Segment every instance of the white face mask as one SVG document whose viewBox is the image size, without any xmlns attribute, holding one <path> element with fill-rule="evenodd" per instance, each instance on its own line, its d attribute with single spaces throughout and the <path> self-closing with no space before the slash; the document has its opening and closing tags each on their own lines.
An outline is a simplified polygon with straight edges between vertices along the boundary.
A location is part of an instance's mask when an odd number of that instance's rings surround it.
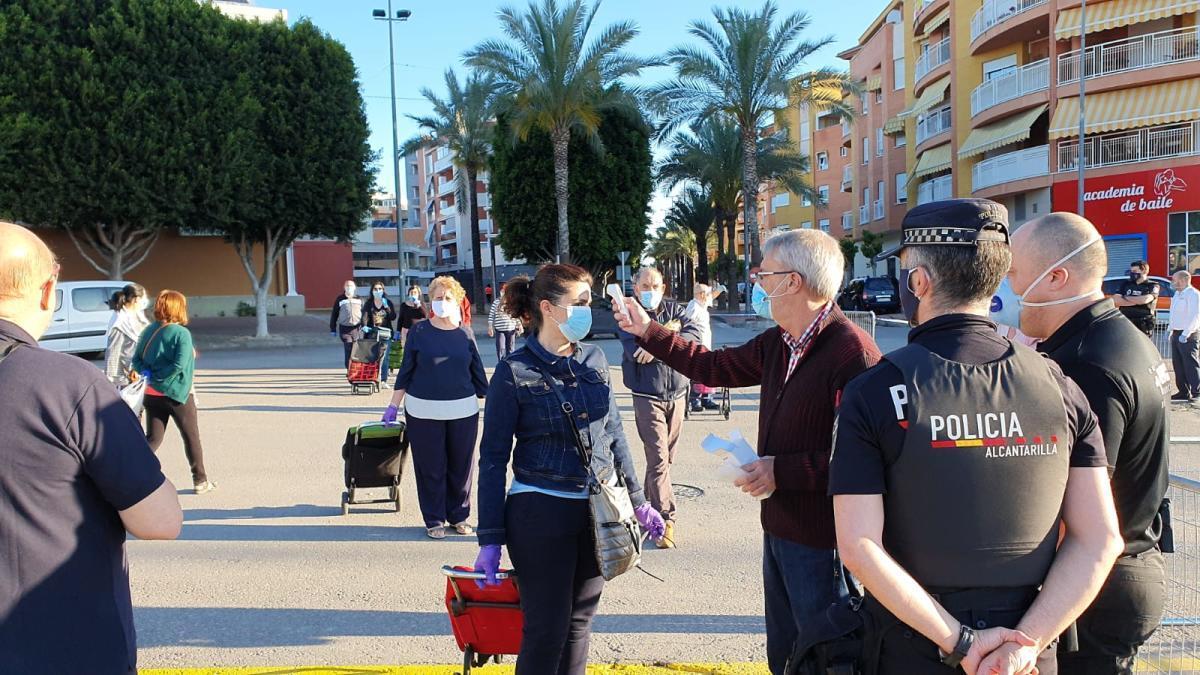
<svg viewBox="0 0 1200 675">
<path fill-rule="evenodd" d="M 1066 304 L 1090 297 L 1095 292 L 1089 292 L 1066 298 L 1040 302 L 1032 302 L 1025 300 L 1035 287 L 1045 278 L 1064 263 L 1095 243 L 1102 240 L 1097 236 L 1073 250 L 1050 265 L 1030 284 L 1025 293 L 1017 297 L 1021 307 L 1042 307 Z"/>
<path fill-rule="evenodd" d="M 137 307 L 137 311 L 144 312 L 149 306 L 149 300 L 145 297 L 143 297 L 138 300 Z"/>
<path fill-rule="evenodd" d="M 356 287 L 352 286 L 344 287 L 344 293 L 347 298 L 353 297 L 356 291 Z"/>
<path fill-rule="evenodd" d="M 461 321 L 461 310 L 458 304 L 450 300 L 434 300 L 431 304 L 431 308 L 435 316 L 457 323 Z"/>
</svg>

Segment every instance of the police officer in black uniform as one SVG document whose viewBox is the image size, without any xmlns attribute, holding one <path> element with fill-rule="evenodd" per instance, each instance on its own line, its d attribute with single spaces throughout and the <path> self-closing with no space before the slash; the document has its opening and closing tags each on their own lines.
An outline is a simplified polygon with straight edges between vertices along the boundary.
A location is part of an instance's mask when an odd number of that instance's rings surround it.
<svg viewBox="0 0 1200 675">
<path fill-rule="evenodd" d="M 987 315 L 991 297 L 1011 264 L 1005 207 L 986 200 L 962 199 L 916 206 L 903 220 L 901 246 L 880 256 L 900 255 L 902 308 L 914 326 L 907 344 L 849 383 L 841 399 L 828 486 L 833 498 L 839 551 L 845 564 L 867 590 L 863 606 L 870 618 L 864 657 L 868 673 L 913 675 L 985 672 L 995 665 L 1004 673 L 1056 673 L 1054 641 L 1096 595 L 1121 547 L 1102 445 L 1095 418 L 1079 388 L 1048 359 L 999 335 Z M 1066 534 L 1056 552 L 1062 518 Z"/>
<path fill-rule="evenodd" d="M 1155 318 L 1157 299 L 1160 294 L 1160 284 L 1149 279 L 1149 266 L 1147 261 L 1139 260 L 1131 263 L 1128 271 L 1129 279 L 1123 282 L 1118 296 L 1114 297 L 1114 303 L 1121 313 L 1127 318 L 1143 333 L 1150 336 L 1155 326 Z"/>
<path fill-rule="evenodd" d="M 1159 625 L 1163 611 L 1165 588 L 1165 564 L 1159 546 L 1165 524 L 1160 512 L 1168 483 L 1169 429 L 1167 403 L 1171 378 L 1154 344 L 1143 339 L 1100 290 L 1107 258 L 1103 241 L 1093 225 L 1077 214 L 1052 213 L 1027 224 L 1013 236 L 1014 263 L 1010 275 L 1011 287 L 1026 298 L 1020 318 L 1022 332 L 1042 339 L 1037 348 L 1055 361 L 1081 388 L 1097 416 L 1104 442 L 1124 548 L 1095 603 L 1077 620 L 1079 651 L 1059 652 L 1060 673 L 1075 675 L 1101 675 L 1133 673 L 1137 651 Z"/>
</svg>

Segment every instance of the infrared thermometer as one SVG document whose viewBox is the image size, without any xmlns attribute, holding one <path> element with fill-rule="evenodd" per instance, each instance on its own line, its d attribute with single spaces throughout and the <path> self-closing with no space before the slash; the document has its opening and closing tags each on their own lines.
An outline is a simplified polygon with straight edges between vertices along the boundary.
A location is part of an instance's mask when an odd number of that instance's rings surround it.
<svg viewBox="0 0 1200 675">
<path fill-rule="evenodd" d="M 606 288 L 606 293 L 610 298 L 615 308 L 618 308 L 619 313 L 623 316 L 626 321 L 629 321 L 628 311 L 625 305 L 624 299 L 624 295 L 620 286 L 615 284 L 609 284 Z"/>
</svg>

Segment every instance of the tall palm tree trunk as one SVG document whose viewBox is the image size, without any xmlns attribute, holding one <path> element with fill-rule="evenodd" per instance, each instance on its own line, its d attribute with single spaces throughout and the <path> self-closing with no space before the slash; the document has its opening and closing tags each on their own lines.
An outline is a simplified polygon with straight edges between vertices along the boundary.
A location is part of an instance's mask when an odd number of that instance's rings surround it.
<svg viewBox="0 0 1200 675">
<path fill-rule="evenodd" d="M 566 264 L 571 262 L 570 250 L 568 216 L 569 192 L 568 186 L 569 170 L 569 151 L 570 130 L 566 128 L 560 128 L 552 131 L 551 138 L 553 146 L 555 177 L 555 187 L 558 223 L 557 250 L 557 262 Z"/>
<path fill-rule="evenodd" d="M 476 204 L 476 192 L 477 168 L 469 167 L 466 171 L 468 185 L 464 191 L 466 204 L 469 212 L 472 247 L 473 280 L 472 289 L 472 306 L 477 307 L 481 312 L 486 313 L 486 297 L 484 293 L 483 272 L 481 253 L 481 238 L 479 210 Z"/>
<path fill-rule="evenodd" d="M 758 180 L 757 161 L 757 130 L 752 127 L 742 129 L 743 167 L 743 212 L 745 224 L 749 238 L 750 249 L 748 253 L 750 267 L 758 266 L 761 262 L 760 237 L 757 213 Z M 749 270 L 744 275 L 748 278 Z"/>
<path fill-rule="evenodd" d="M 732 311 L 737 309 L 740 299 L 737 291 L 739 280 L 737 272 L 737 258 L 736 253 L 737 249 L 736 234 L 736 210 L 730 210 L 725 213 L 724 231 L 727 238 L 728 266 L 728 285 L 730 292 L 726 295 L 728 302 L 728 309 Z"/>
<path fill-rule="evenodd" d="M 692 232 L 697 243 L 697 258 L 692 261 L 696 266 L 696 278 L 700 283 L 710 283 L 710 276 L 707 243 L 707 236 L 712 224 L 708 223 L 702 228 L 693 229 Z"/>
</svg>

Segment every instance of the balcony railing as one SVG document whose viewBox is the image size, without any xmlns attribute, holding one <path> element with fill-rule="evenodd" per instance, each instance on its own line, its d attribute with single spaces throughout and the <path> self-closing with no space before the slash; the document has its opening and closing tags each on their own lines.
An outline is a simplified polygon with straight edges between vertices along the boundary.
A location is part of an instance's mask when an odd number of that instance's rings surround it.
<svg viewBox="0 0 1200 675">
<path fill-rule="evenodd" d="M 861 225 L 865 225 L 870 222 L 869 204 L 864 204 L 859 207 L 859 222 Z"/>
<path fill-rule="evenodd" d="M 1200 60 L 1200 34 L 1195 27 L 1187 27 L 1098 44 L 1087 48 L 1082 59 L 1079 50 L 1065 53 L 1058 57 L 1058 83 L 1063 84 L 1079 81 L 1081 66 L 1087 78 L 1097 77 L 1173 63 Z"/>
<path fill-rule="evenodd" d="M 1087 137 L 1084 146 L 1084 160 L 1086 169 L 1173 158 L 1200 155 L 1200 121 L 1186 124 L 1144 128 L 1133 131 L 1114 133 Z M 1059 142 L 1057 149 L 1057 171 L 1075 171 L 1078 167 L 1079 139 Z"/>
<path fill-rule="evenodd" d="M 950 38 L 948 37 L 935 44 L 930 46 L 916 61 L 914 73 L 915 81 L 919 82 L 927 74 L 950 60 Z"/>
<path fill-rule="evenodd" d="M 843 230 L 849 232 L 853 227 L 853 213 L 849 211 L 843 213 L 841 219 L 841 225 Z"/>
<path fill-rule="evenodd" d="M 433 166 L 433 173 L 439 173 L 450 167 L 452 165 L 453 157 L 446 149 L 442 148 L 438 150 L 439 157 Z"/>
<path fill-rule="evenodd" d="M 454 193 L 457 186 L 457 181 L 453 178 L 438 178 L 439 183 L 438 188 L 438 196 L 441 197 Z"/>
<path fill-rule="evenodd" d="M 941 133 L 950 130 L 952 123 L 952 109 L 948 106 L 938 110 L 918 116 L 916 126 L 916 140 L 918 144 Z"/>
<path fill-rule="evenodd" d="M 971 22 L 971 41 L 975 40 L 986 31 L 1003 22 L 1041 5 L 1046 4 L 1047 0 L 985 0 L 982 6 L 973 16 Z"/>
<path fill-rule="evenodd" d="M 882 199 L 877 199 L 873 202 L 874 206 L 874 219 L 879 220 L 884 218 L 884 204 Z"/>
<path fill-rule="evenodd" d="M 950 175 L 946 175 L 923 182 L 918 186 L 917 197 L 917 204 L 919 205 L 931 202 L 944 200 L 952 198 L 952 179 Z"/>
<path fill-rule="evenodd" d="M 1016 180 L 1049 175 L 1049 146 L 1039 146 L 997 156 L 980 162 L 972 168 L 972 183 L 974 191 Z"/>
<path fill-rule="evenodd" d="M 851 132 L 851 124 L 847 121 L 843 120 L 841 123 L 842 135 L 844 139 L 849 136 Z"/>
<path fill-rule="evenodd" d="M 843 168 L 841 183 L 841 189 L 843 192 L 850 191 L 853 181 L 852 170 L 851 166 L 847 165 Z"/>
<path fill-rule="evenodd" d="M 1049 59 L 1043 59 L 1002 74 L 982 83 L 971 92 L 971 112 L 973 116 L 1001 103 L 1049 88 Z"/>
</svg>

